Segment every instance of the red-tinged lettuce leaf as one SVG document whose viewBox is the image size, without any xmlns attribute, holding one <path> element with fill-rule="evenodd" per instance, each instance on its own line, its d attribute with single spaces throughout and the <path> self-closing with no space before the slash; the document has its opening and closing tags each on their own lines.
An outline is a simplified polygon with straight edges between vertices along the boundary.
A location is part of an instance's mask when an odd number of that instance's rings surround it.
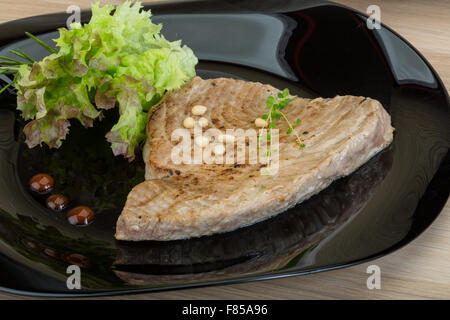
<svg viewBox="0 0 450 320">
<path fill-rule="evenodd" d="M 38 89 L 32 89 L 26 90 L 24 94 L 18 96 L 17 103 L 17 109 L 22 112 L 22 117 L 26 120 L 37 118 L 41 118 L 45 116 L 47 112 L 45 105 L 44 99 L 45 87 Z"/>
<path fill-rule="evenodd" d="M 135 88 L 124 88 L 118 95 L 119 108 L 120 116 L 118 121 L 106 135 L 107 139 L 111 144 L 111 147 L 114 155 L 122 155 L 132 161 L 134 158 L 134 150 L 145 138 L 145 130 L 148 116 L 146 112 L 142 111 L 138 93 Z"/>
<path fill-rule="evenodd" d="M 66 136 L 69 130 L 70 124 L 68 120 L 54 116 L 48 116 L 43 118 L 36 120 L 31 121 L 26 124 L 23 130 L 25 134 L 26 138 L 25 143 L 31 148 L 32 148 L 45 142 L 50 148 L 59 148 Z"/>
<path fill-rule="evenodd" d="M 69 119 L 77 119 L 86 127 L 93 126 L 95 118 L 101 120 L 103 110 L 119 107 L 119 120 L 107 135 L 107 139 L 111 144 L 114 155 L 122 155 L 129 159 L 134 159 L 135 150 L 145 138 L 147 113 L 151 107 L 158 103 L 166 92 L 179 88 L 195 75 L 195 66 L 198 61 L 190 48 L 181 45 L 180 41 L 169 42 L 160 33 L 162 26 L 151 23 L 151 11 L 143 11 L 140 2 L 133 3 L 127 1 L 117 7 L 106 5 L 102 7 L 97 3 L 92 6 L 92 18 L 88 24 L 73 23 L 70 30 L 59 28 L 59 37 L 55 40 L 58 50 L 32 66 L 22 65 L 19 69 L 15 86 L 18 92 L 17 106 L 25 120 L 32 120 L 24 130 L 27 137 L 27 145 L 33 146 L 45 143 L 52 147 L 60 146 L 68 131 Z"/>
<path fill-rule="evenodd" d="M 107 110 L 115 107 L 116 99 L 113 93 L 112 88 L 111 78 L 103 78 L 99 81 L 100 83 L 96 90 L 95 99 L 95 103 L 97 107 L 103 109 Z"/>
</svg>

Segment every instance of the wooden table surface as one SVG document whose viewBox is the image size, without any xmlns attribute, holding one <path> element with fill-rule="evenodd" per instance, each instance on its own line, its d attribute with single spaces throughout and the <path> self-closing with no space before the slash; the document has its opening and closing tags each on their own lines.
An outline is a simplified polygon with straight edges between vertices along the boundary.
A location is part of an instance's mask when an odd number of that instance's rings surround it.
<svg viewBox="0 0 450 320">
<path fill-rule="evenodd" d="M 450 201 L 448 201 L 443 211 L 430 228 L 410 244 L 390 255 L 368 263 L 344 269 L 304 276 L 239 284 L 135 295 L 128 295 L 120 297 L 126 299 L 400 299 L 450 299 Z M 440 75 L 448 89 L 450 86 L 450 0 L 339 0 L 338 2 L 365 12 L 367 7 L 372 4 L 380 5 L 382 22 L 397 31 L 423 53 Z M 65 11 L 70 4 L 76 4 L 83 8 L 90 7 L 91 0 L 0 0 L 0 22 L 46 13 Z M 369 290 L 366 286 L 367 276 L 366 269 L 369 264 L 375 264 L 381 267 L 381 290 Z M 31 299 L 26 297 L 0 293 L 0 299 Z M 119 3 L 120 1 L 105 0 L 101 3 Z"/>
</svg>

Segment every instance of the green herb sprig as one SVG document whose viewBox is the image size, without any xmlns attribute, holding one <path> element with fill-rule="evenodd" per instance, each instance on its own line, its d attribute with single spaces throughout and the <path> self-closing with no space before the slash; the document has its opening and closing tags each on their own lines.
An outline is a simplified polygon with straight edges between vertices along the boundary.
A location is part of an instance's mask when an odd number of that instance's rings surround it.
<svg viewBox="0 0 450 320">
<path fill-rule="evenodd" d="M 267 168 L 269 168 L 271 163 L 271 158 L 272 152 L 277 152 L 277 150 L 272 150 L 272 129 L 275 129 L 277 125 L 277 122 L 284 118 L 289 127 L 285 134 L 294 133 L 298 144 L 300 148 L 304 148 L 305 146 L 300 137 L 294 128 L 299 125 L 301 121 L 300 119 L 296 119 L 295 123 L 293 125 L 282 110 L 291 102 L 294 97 L 290 95 L 289 89 L 285 88 L 283 91 L 278 93 L 277 97 L 269 96 L 266 101 L 266 104 L 270 109 L 268 113 L 261 116 L 261 118 L 265 120 L 269 128 L 269 133 L 267 133 L 266 138 L 269 145 L 268 151 L 265 152 L 264 156 L 268 157 Z M 258 135 L 258 149 L 262 138 Z"/>
<path fill-rule="evenodd" d="M 289 127 L 285 134 L 294 133 L 298 144 L 301 148 L 305 147 L 305 146 L 297 132 L 294 128 L 300 124 L 301 120 L 297 118 L 293 125 L 282 110 L 292 101 L 293 96 L 290 95 L 289 89 L 285 88 L 283 91 L 278 93 L 277 97 L 269 96 L 266 101 L 266 105 L 270 108 L 269 112 L 267 114 L 263 114 L 261 118 L 267 122 L 270 129 L 276 128 L 278 121 L 282 118 L 285 120 Z M 272 134 L 268 133 L 267 140 L 271 140 L 271 135 Z M 269 150 L 269 156 L 271 151 Z"/>
</svg>

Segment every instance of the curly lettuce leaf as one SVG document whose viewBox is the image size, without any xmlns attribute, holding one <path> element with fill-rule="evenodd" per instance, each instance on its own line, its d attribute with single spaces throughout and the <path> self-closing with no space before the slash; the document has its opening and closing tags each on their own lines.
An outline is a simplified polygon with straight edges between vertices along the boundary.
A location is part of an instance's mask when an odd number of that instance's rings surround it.
<svg viewBox="0 0 450 320">
<path fill-rule="evenodd" d="M 106 136 L 115 155 L 122 155 L 130 160 L 134 159 L 136 147 L 144 140 L 148 110 L 158 103 L 166 92 L 177 89 L 195 76 L 195 66 L 198 61 L 191 49 L 181 45 L 181 41 L 170 42 L 160 34 L 162 25 L 152 24 L 150 11 L 143 11 L 140 2 L 133 3 L 127 1 L 117 7 L 106 5 L 102 7 L 97 3 L 92 6 L 92 18 L 88 24 L 73 23 L 70 30 L 63 28 L 59 29 L 59 38 L 55 39 L 58 50 L 32 66 L 22 65 L 18 71 L 18 79 L 15 85 L 18 92 L 17 103 L 24 119 L 31 120 L 24 129 L 27 144 L 31 147 L 45 143 L 51 147 L 59 147 L 68 133 L 71 119 L 77 119 L 86 127 L 94 126 L 96 120 L 102 118 L 102 110 L 110 109 L 118 106 L 120 118 Z"/>
<path fill-rule="evenodd" d="M 143 112 L 142 107 L 139 101 L 139 96 L 136 88 L 123 88 L 118 95 L 119 109 L 120 116 L 118 122 L 112 127 L 111 131 L 106 134 L 107 140 L 111 143 L 113 152 L 116 155 L 124 155 L 131 160 L 134 159 L 134 151 L 136 147 L 145 137 L 145 131 L 147 120 L 147 113 Z"/>
</svg>

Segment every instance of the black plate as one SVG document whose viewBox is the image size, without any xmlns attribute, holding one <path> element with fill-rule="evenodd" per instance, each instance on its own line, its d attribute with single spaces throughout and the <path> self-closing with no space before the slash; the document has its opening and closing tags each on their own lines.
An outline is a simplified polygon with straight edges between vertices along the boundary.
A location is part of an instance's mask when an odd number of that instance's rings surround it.
<svg viewBox="0 0 450 320">
<path fill-rule="evenodd" d="M 98 295 L 137 292 L 265 279 L 310 273 L 348 266 L 384 255 L 408 243 L 427 228 L 440 212 L 450 193 L 450 135 L 449 98 L 441 80 L 423 57 L 403 39 L 386 27 L 376 30 L 367 29 L 364 15 L 334 4 L 322 3 L 261 1 L 257 6 L 232 0 L 223 2 L 168 3 L 152 5 L 154 21 L 164 23 L 163 33 L 172 40 L 181 38 L 201 58 L 197 73 L 204 77 L 227 76 L 268 83 L 280 88 L 289 87 L 294 94 L 310 97 L 344 94 L 368 96 L 380 100 L 390 113 L 396 131 L 392 146 L 374 158 L 353 174 L 336 182 L 315 197 L 272 219 L 229 233 L 184 241 L 127 243 L 115 241 L 113 237 L 115 222 L 130 188 L 143 179 L 143 164 L 139 158 L 131 164 L 120 158 L 114 158 L 103 136 L 117 116 L 112 110 L 101 124 L 91 129 L 83 129 L 73 122 L 69 137 L 59 150 L 29 149 L 23 144 L 22 121 L 15 111 L 15 97 L 10 91 L 1 96 L 0 124 L 0 285 L 2 290 L 25 294 L 54 295 Z M 76 227 L 68 224 L 63 213 L 55 214 L 43 206 L 44 198 L 32 195 L 27 188 L 28 179 L 37 172 L 50 172 L 56 179 L 56 191 L 67 193 L 73 206 L 79 203 L 90 205 L 98 212 L 95 221 L 87 227 Z M 48 43 L 56 36 L 55 29 L 65 24 L 66 13 L 13 21 L 0 26 L 1 55 L 7 55 L 7 48 L 19 48 L 39 59 L 45 54 L 33 41 L 23 39 L 23 31 L 33 32 Z M 66 286 L 66 268 L 70 263 L 81 266 L 82 290 L 68 290 Z M 89 12 L 83 12 L 82 19 L 89 20 Z"/>
</svg>

